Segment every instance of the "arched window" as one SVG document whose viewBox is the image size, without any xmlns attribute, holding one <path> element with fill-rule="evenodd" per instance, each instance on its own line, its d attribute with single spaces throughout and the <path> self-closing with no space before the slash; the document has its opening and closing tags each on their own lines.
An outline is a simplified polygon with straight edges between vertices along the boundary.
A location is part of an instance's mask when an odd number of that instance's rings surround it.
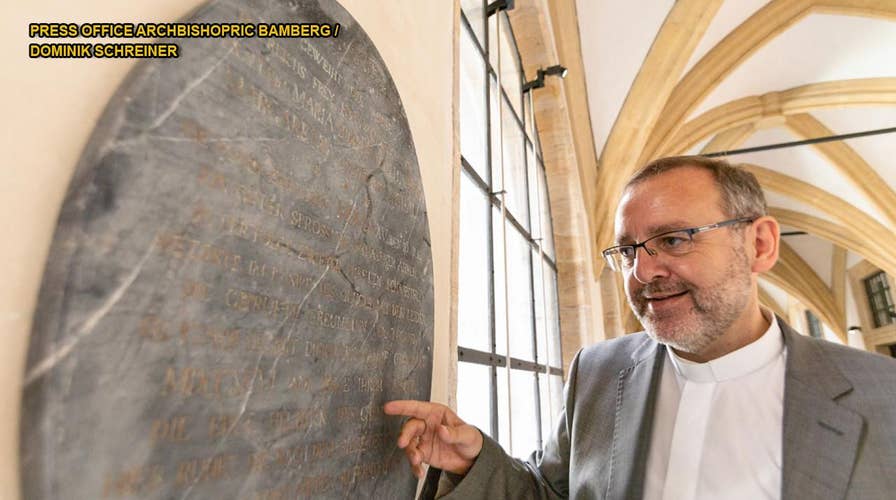
<svg viewBox="0 0 896 500">
<path fill-rule="evenodd" d="M 863 280 L 874 328 L 878 328 L 896 322 L 896 307 L 893 300 L 888 283 L 887 276 L 882 270 L 867 277 Z"/>
<path fill-rule="evenodd" d="M 562 379 L 556 267 L 545 171 L 535 130 L 531 94 L 522 92 L 523 80 L 520 57 L 506 11 L 491 12 L 483 0 L 462 0 L 460 39 L 460 148 L 461 152 L 459 261 L 458 270 L 458 373 L 457 396 L 459 416 L 496 438 L 511 454 L 523 457 L 542 445 L 542 439 L 549 434 L 560 406 Z"/>
</svg>

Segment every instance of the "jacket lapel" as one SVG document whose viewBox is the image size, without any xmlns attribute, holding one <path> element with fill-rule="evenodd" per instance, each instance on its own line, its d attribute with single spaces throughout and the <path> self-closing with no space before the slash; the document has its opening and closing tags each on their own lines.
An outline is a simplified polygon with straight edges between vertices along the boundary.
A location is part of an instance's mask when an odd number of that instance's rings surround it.
<svg viewBox="0 0 896 500">
<path fill-rule="evenodd" d="M 779 317 L 778 321 L 784 335 L 787 352 L 784 398 L 783 431 L 782 498 L 841 499 L 845 497 L 864 427 L 864 420 L 860 415 L 838 404 L 837 399 L 851 391 L 853 387 L 833 363 L 827 359 L 818 344 L 792 330 Z"/>
<path fill-rule="evenodd" d="M 613 438 L 607 494 L 607 499 L 620 499 L 624 498 L 639 499 L 643 496 L 643 482 L 654 412 L 657 388 L 664 358 L 665 348 L 648 339 L 633 355 L 634 364 L 620 371 L 617 380 L 616 405 Z"/>
</svg>

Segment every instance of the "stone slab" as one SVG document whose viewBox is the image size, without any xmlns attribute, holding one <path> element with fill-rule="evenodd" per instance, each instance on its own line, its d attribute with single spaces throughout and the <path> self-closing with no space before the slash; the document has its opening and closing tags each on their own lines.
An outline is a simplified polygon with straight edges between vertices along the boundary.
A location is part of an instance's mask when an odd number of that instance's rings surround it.
<svg viewBox="0 0 896 500">
<path fill-rule="evenodd" d="M 382 415 L 381 404 L 395 398 L 429 399 L 433 321 L 431 251 L 420 176 L 411 135 L 398 93 L 374 45 L 353 18 L 333 0 L 254 0 L 240 3 L 211 2 L 187 17 L 189 22 L 308 22 L 341 24 L 338 38 L 298 39 L 179 39 L 181 58 L 139 62 L 108 105 L 77 166 L 63 206 L 44 275 L 28 356 L 22 416 L 22 473 L 25 498 L 252 498 L 411 498 L 416 484 L 394 442 L 401 421 Z"/>
</svg>

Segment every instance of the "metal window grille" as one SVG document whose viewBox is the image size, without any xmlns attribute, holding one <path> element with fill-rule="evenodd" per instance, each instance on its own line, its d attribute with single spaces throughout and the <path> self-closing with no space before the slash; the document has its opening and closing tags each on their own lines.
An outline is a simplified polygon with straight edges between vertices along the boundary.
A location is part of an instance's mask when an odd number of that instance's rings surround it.
<svg viewBox="0 0 896 500">
<path fill-rule="evenodd" d="M 509 21 L 505 12 L 485 15 L 485 2 L 462 1 L 462 36 L 471 38 L 477 63 L 485 67 L 484 85 L 486 165 L 476 165 L 462 153 L 461 186 L 488 202 L 481 214 L 485 221 L 488 284 L 487 315 L 480 315 L 489 325 L 481 330 L 488 342 L 465 345 L 459 340 L 458 351 L 459 373 L 466 367 L 481 366 L 472 381 L 487 386 L 488 428 L 482 428 L 514 454 L 528 454 L 532 449 L 514 449 L 514 443 L 529 442 L 524 439 L 513 439 L 513 434 L 535 436 L 531 444 L 539 449 L 559 407 L 560 386 L 562 378 L 556 274 L 545 172 L 534 124 L 531 96 L 520 92 L 524 79 L 521 73 L 512 77 L 502 70 L 502 54 L 506 58 L 509 45 L 512 67 L 520 68 L 521 64 Z M 522 337 L 511 331 L 517 315 L 526 316 L 529 335 Z M 510 254 L 524 250 L 527 258 L 514 260 L 516 266 L 526 262 L 526 270 L 509 270 Z M 514 166 L 518 171 L 514 174 L 507 169 L 505 154 L 522 161 Z M 469 389 L 458 385 L 459 411 Z M 469 118 L 461 114 L 460 127 L 470 126 Z M 503 30 L 510 35 L 503 40 L 495 40 Z M 529 285 L 511 289 L 511 281 Z M 461 239 L 466 234 L 462 218 Z M 516 174 L 516 185 L 507 181 Z M 508 147 L 507 136 L 516 139 Z M 510 301 L 510 295 L 526 300 Z M 467 293 L 461 282 L 459 294 Z M 459 315 L 465 314 L 459 304 Z"/>
</svg>

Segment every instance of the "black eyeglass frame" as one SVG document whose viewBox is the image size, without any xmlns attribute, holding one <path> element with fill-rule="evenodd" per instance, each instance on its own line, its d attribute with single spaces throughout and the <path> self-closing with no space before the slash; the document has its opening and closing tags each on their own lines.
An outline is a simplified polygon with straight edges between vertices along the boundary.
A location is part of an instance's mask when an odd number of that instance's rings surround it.
<svg viewBox="0 0 896 500">
<path fill-rule="evenodd" d="M 626 248 L 632 248 L 632 256 L 636 256 L 638 248 L 643 248 L 648 255 L 655 256 L 657 252 L 647 247 L 648 243 L 658 238 L 674 233 L 687 233 L 690 238 L 693 239 L 693 235 L 729 226 L 740 223 L 752 223 L 759 217 L 742 217 L 696 227 L 679 229 L 667 231 L 650 237 L 639 243 L 613 246 L 603 250 L 602 254 L 605 260 L 611 269 L 618 272 L 622 272 L 622 267 L 617 267 L 612 256 L 613 253 L 621 253 L 619 249 Z"/>
</svg>

